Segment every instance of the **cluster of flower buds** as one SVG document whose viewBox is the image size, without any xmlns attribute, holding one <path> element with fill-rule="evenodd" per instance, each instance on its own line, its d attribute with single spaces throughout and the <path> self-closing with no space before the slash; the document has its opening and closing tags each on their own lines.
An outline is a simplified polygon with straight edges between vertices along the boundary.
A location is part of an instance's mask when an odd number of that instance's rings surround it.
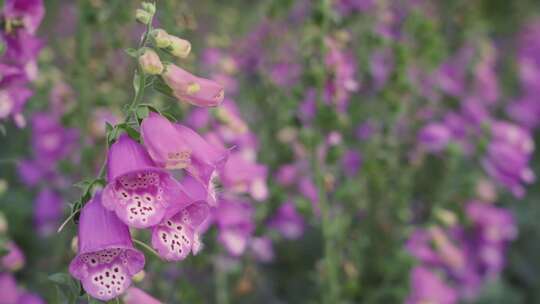
<svg viewBox="0 0 540 304">
<path fill-rule="evenodd" d="M 29 83 L 37 78 L 37 56 L 42 46 L 42 42 L 34 35 L 43 18 L 44 14 L 44 8 L 42 0 L 6 0 L 0 15 L 0 25 L 4 26 L 0 30 L 0 121 L 11 117 L 17 126 L 24 127 L 26 123 L 22 113 L 25 104 L 32 95 L 32 91 L 28 87 Z"/>
</svg>

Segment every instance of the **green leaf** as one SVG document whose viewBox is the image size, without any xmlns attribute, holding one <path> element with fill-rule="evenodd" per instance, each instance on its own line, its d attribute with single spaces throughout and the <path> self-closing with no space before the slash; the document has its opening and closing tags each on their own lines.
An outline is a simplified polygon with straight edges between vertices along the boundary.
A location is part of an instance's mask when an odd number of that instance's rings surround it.
<svg viewBox="0 0 540 304">
<path fill-rule="evenodd" d="M 171 98 L 175 98 L 175 97 L 171 88 L 163 81 L 161 77 L 157 77 L 153 83 L 153 89 Z"/>
<path fill-rule="evenodd" d="M 166 112 L 162 112 L 161 115 L 165 117 L 170 121 L 175 122 L 177 122 L 177 119 L 171 114 Z"/>
<path fill-rule="evenodd" d="M 57 287 L 57 289 L 62 296 L 70 303 L 76 303 L 76 302 L 80 295 L 81 291 L 80 282 L 76 281 L 69 275 L 65 273 L 54 273 L 56 274 L 49 275 L 48 279 L 54 283 Z"/>
<path fill-rule="evenodd" d="M 139 106 L 136 111 L 136 115 L 138 120 L 142 120 L 147 117 L 148 117 L 150 111 L 148 107 L 144 106 Z"/>
</svg>

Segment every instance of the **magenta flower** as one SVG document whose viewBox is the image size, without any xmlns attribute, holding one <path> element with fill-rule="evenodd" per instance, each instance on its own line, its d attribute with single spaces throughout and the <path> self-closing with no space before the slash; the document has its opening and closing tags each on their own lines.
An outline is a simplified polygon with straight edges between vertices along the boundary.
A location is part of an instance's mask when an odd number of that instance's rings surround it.
<svg viewBox="0 0 540 304">
<path fill-rule="evenodd" d="M 49 235 L 56 230 L 58 223 L 63 212 L 63 201 L 61 197 L 53 190 L 49 188 L 43 188 L 38 194 L 35 201 L 34 206 L 34 222 L 37 229 L 40 235 L 45 236 Z"/>
<path fill-rule="evenodd" d="M 224 168 L 222 179 L 224 186 L 236 193 L 249 193 L 256 201 L 262 201 L 266 199 L 268 195 L 268 191 L 266 182 L 267 170 L 266 166 L 258 164 L 250 160 L 248 155 L 239 152 L 231 154 Z"/>
<path fill-rule="evenodd" d="M 154 161 L 158 166 L 169 169 L 179 169 L 184 168 L 196 179 L 205 186 L 208 194 L 207 200 L 209 204 L 215 205 L 217 199 L 214 187 L 214 181 L 218 176 L 224 165 L 228 156 L 228 151 L 219 147 L 212 145 L 195 132 L 189 128 L 179 124 L 173 124 L 165 118 L 155 113 L 151 113 L 141 124 L 141 133 L 147 150 Z"/>
<path fill-rule="evenodd" d="M 533 171 L 529 166 L 529 161 L 534 150 L 534 143 L 530 133 L 526 130 L 516 125 L 506 122 L 498 121 L 492 124 L 492 140 L 488 146 L 487 153 L 482 162 L 485 170 L 491 177 L 510 190 L 517 197 L 522 197 L 525 193 L 525 189 L 523 183 L 530 184 L 536 179 Z"/>
<path fill-rule="evenodd" d="M 224 96 L 224 91 L 223 86 L 216 82 L 211 80 L 197 77 L 177 66 L 173 64 L 166 64 L 165 70 L 161 76 L 165 82 L 172 90 L 175 97 L 182 101 L 186 101 L 194 105 L 204 107 L 214 107 L 219 105 L 222 103 Z"/>
<path fill-rule="evenodd" d="M 185 259 L 190 253 L 197 254 L 202 248 L 202 246 L 197 228 L 205 221 L 209 214 L 209 206 L 203 200 L 192 204 L 176 213 L 170 210 L 168 211 L 173 215 L 163 220 L 160 224 L 153 227 L 152 234 L 152 245 L 162 258 L 168 261 L 179 261 Z"/>
<path fill-rule="evenodd" d="M 218 240 L 232 256 L 239 256 L 243 254 L 248 247 L 250 241 L 255 228 L 255 225 L 253 221 L 254 211 L 253 207 L 248 203 L 236 199 L 230 198 L 220 201 L 220 203 L 214 211 L 214 217 L 217 223 L 219 231 Z"/>
<path fill-rule="evenodd" d="M 2 268 L 12 271 L 16 271 L 20 269 L 24 266 L 25 262 L 25 257 L 22 251 L 13 241 L 9 241 L 6 245 L 8 252 L 6 255 L 2 256 L 0 260 Z"/>
<path fill-rule="evenodd" d="M 142 145 L 141 145 L 124 134 L 111 147 L 108 154 L 108 183 L 103 192 L 103 206 L 109 210 L 113 210 L 122 221 L 131 227 L 140 228 L 148 228 L 161 222 L 167 209 L 172 206 L 186 206 L 191 203 L 191 199 L 185 194 L 181 185 L 167 172 L 157 167 Z"/>
<path fill-rule="evenodd" d="M 44 112 L 35 113 L 32 118 L 32 143 L 35 155 L 36 161 L 46 163 L 53 163 L 68 156 L 76 147 L 79 135 L 77 129 L 70 129 L 63 127 L 56 115 Z"/>
<path fill-rule="evenodd" d="M 457 292 L 449 286 L 434 273 L 427 268 L 419 266 L 413 269 L 411 273 L 411 286 L 412 294 L 407 299 L 405 303 L 410 304 L 434 303 L 441 304 L 453 304 L 458 302 Z"/>
<path fill-rule="evenodd" d="M 362 156 L 359 152 L 349 149 L 344 154 L 341 160 L 341 162 L 345 175 L 349 177 L 354 177 L 358 172 L 359 171 L 363 161 Z"/>
<path fill-rule="evenodd" d="M 42 298 L 35 294 L 27 292 L 25 292 L 21 294 L 18 299 L 17 304 L 45 304 L 45 302 Z"/>
<path fill-rule="evenodd" d="M 0 273 L 0 288 L 1 294 L 0 303 L 7 304 L 13 304 L 17 303 L 17 299 L 19 298 L 19 293 L 17 289 L 17 284 L 15 278 L 9 273 Z"/>
<path fill-rule="evenodd" d="M 439 123 L 430 123 L 421 129 L 418 134 L 418 141 L 425 150 L 429 152 L 439 152 L 445 149 L 450 142 L 452 136 L 451 131 L 446 125 Z"/>
<path fill-rule="evenodd" d="M 123 298 L 123 302 L 126 304 L 161 304 L 161 302 L 140 289 L 135 287 L 131 287 L 127 289 L 126 293 Z"/>
<path fill-rule="evenodd" d="M 254 237 L 251 241 L 250 246 L 251 250 L 258 261 L 266 263 L 272 261 L 274 258 L 274 253 L 272 241 L 269 237 Z"/>
<path fill-rule="evenodd" d="M 270 228 L 277 230 L 284 237 L 288 239 L 295 239 L 300 238 L 304 231 L 304 221 L 300 214 L 297 211 L 293 202 L 284 202 L 279 208 L 276 213 L 271 219 L 268 224 Z"/>
<path fill-rule="evenodd" d="M 24 27 L 28 32 L 33 34 L 37 29 L 43 18 L 45 12 L 43 2 L 42 0 L 7 0 L 4 5 L 3 13 L 5 18 L 13 20 L 16 19 L 20 20 L 24 25 Z"/>
<path fill-rule="evenodd" d="M 92 199 L 85 205 L 81 213 L 78 229 L 78 253 L 69 266 L 69 270 L 72 276 L 81 281 L 84 290 L 93 297 L 105 301 L 115 298 L 124 292 L 131 285 L 131 277 L 141 270 L 145 263 L 145 256 L 133 247 L 128 227 L 118 219 L 114 213 L 103 208 L 101 193 L 96 193 Z"/>
</svg>

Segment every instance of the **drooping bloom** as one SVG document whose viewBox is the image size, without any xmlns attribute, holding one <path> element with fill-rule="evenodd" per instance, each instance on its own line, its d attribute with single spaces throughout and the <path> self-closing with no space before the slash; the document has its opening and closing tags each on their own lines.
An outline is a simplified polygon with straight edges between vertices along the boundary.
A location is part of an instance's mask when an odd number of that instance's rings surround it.
<svg viewBox="0 0 540 304">
<path fill-rule="evenodd" d="M 191 253 L 196 254 L 202 249 L 202 245 L 199 234 L 197 230 L 200 225 L 205 221 L 209 214 L 209 206 L 203 201 L 198 201 L 179 211 L 173 209 L 169 210 L 169 215 L 160 224 L 153 227 L 152 234 L 152 245 L 162 258 L 168 261 L 177 261 L 185 259 Z"/>
<path fill-rule="evenodd" d="M 408 304 L 421 304 L 426 303 L 449 304 L 457 303 L 458 299 L 456 291 L 449 286 L 434 273 L 427 268 L 419 266 L 413 269 L 411 273 L 411 290 L 412 292 L 407 299 L 405 303 Z"/>
<path fill-rule="evenodd" d="M 272 242 L 270 238 L 262 236 L 264 237 L 256 237 L 252 238 L 250 245 L 251 250 L 258 261 L 263 262 L 269 262 L 273 260 L 274 256 L 274 252 Z"/>
<path fill-rule="evenodd" d="M 238 152 L 236 152 L 231 154 L 224 168 L 222 179 L 223 184 L 233 192 L 242 193 L 248 192 L 252 197 L 258 201 L 262 201 L 266 199 L 268 195 L 268 191 L 266 183 L 267 170 L 266 166 L 253 162 L 248 155 Z"/>
<path fill-rule="evenodd" d="M 106 301 L 121 295 L 131 284 L 131 277 L 141 270 L 145 263 L 145 256 L 133 247 L 128 227 L 118 219 L 114 213 L 103 208 L 102 202 L 105 198 L 98 192 L 84 207 L 81 212 L 78 230 L 78 253 L 69 266 L 69 270 L 72 276 L 81 281 L 83 287 L 88 294 L 100 300 Z"/>
<path fill-rule="evenodd" d="M 216 201 L 216 194 L 213 188 L 214 179 L 217 178 L 227 159 L 228 154 L 227 150 L 209 143 L 194 131 L 189 128 L 179 124 L 173 124 L 165 118 L 155 113 L 151 113 L 141 124 L 141 134 L 148 152 L 156 164 L 161 167 L 168 169 L 181 169 L 183 168 L 204 186 L 208 194 L 207 200 L 209 204 L 215 205 Z"/>
<path fill-rule="evenodd" d="M 165 82 L 171 89 L 175 97 L 180 100 L 186 101 L 194 105 L 204 107 L 214 107 L 219 105 L 222 103 L 224 96 L 224 90 L 223 86 L 216 82 L 211 80 L 198 77 L 173 64 L 166 64 L 162 77 Z"/>
<path fill-rule="evenodd" d="M 34 210 L 34 222 L 39 233 L 44 236 L 48 235 L 55 231 L 59 220 L 62 215 L 62 206 L 63 202 L 61 197 L 53 190 L 49 188 L 43 188 L 38 194 L 35 201 Z"/>
<path fill-rule="evenodd" d="M 135 287 L 131 287 L 129 288 L 128 288 L 123 298 L 123 302 L 126 304 L 161 304 L 161 302 L 140 289 Z"/>
<path fill-rule="evenodd" d="M 53 114 L 44 112 L 35 113 L 32 118 L 32 144 L 35 155 L 35 160 L 44 163 L 54 163 L 68 156 L 76 146 L 79 135 L 77 130 L 65 128 L 60 122 L 59 117 Z"/>
<path fill-rule="evenodd" d="M 333 77 L 330 77 L 326 84 L 325 90 L 328 102 L 335 104 L 338 111 L 345 112 L 351 95 L 359 89 L 360 85 L 357 78 L 356 71 L 356 63 L 355 58 L 352 54 L 341 49 L 337 41 L 330 39 L 326 39 L 326 44 L 329 49 L 325 59 L 325 64 L 329 70 L 333 72 Z"/>
<path fill-rule="evenodd" d="M 171 206 L 186 206 L 191 203 L 191 199 L 187 195 L 180 184 L 167 172 L 157 167 L 142 145 L 130 138 L 127 134 L 122 134 L 116 143 L 112 145 L 109 151 L 107 163 L 108 175 L 108 183 L 103 192 L 103 207 L 115 211 L 118 217 L 129 226 L 137 228 L 148 228 L 161 222 L 167 209 Z"/>
<path fill-rule="evenodd" d="M 12 241 L 11 241 L 6 244 L 6 248 L 8 251 L 8 253 L 0 258 L 2 268 L 12 271 L 16 271 L 20 269 L 24 266 L 25 262 L 25 257 L 21 249 Z"/>
</svg>

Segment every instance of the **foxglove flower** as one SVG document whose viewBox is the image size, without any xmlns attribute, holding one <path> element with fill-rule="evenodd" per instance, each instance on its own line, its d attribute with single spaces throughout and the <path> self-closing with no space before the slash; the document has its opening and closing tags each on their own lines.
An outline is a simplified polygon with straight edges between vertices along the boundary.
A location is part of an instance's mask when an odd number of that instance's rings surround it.
<svg viewBox="0 0 540 304">
<path fill-rule="evenodd" d="M 130 287 L 126 292 L 126 293 L 123 298 L 123 302 L 126 304 L 161 304 L 161 302 L 151 296 L 142 290 L 138 288 L 134 287 Z"/>
<path fill-rule="evenodd" d="M 303 234 L 304 228 L 304 221 L 300 214 L 297 212 L 293 202 L 286 202 L 280 206 L 276 213 L 269 222 L 269 227 L 276 230 L 287 239 L 295 239 L 299 238 Z"/>
<path fill-rule="evenodd" d="M 25 262 L 25 257 L 21 249 L 12 241 L 11 241 L 6 244 L 6 248 L 8 251 L 8 253 L 0 258 L 2 268 L 6 269 L 10 271 L 16 271 L 20 269 L 24 266 Z"/>
<path fill-rule="evenodd" d="M 243 254 L 248 247 L 250 241 L 255 228 L 255 225 L 253 221 L 254 209 L 249 203 L 233 198 L 224 198 L 214 211 L 214 217 L 218 226 L 219 231 L 218 240 L 232 256 L 239 256 Z"/>
<path fill-rule="evenodd" d="M 4 5 L 3 14 L 5 18 L 12 20 L 21 20 L 25 30 L 32 34 L 36 31 L 42 20 L 45 12 L 43 2 L 42 0 L 7 0 Z"/>
<path fill-rule="evenodd" d="M 63 202 L 61 197 L 53 190 L 49 188 L 45 188 L 39 192 L 36 198 L 34 208 L 34 222 L 37 229 L 40 235 L 45 236 L 49 235 L 54 232 L 56 228 L 62 214 L 63 207 L 62 206 Z"/>
<path fill-rule="evenodd" d="M 0 273 L 0 290 L 1 292 L 0 303 L 5 304 L 16 304 L 19 297 L 19 293 L 17 289 L 17 284 L 15 278 L 9 273 Z"/>
<path fill-rule="evenodd" d="M 145 263 L 145 256 L 133 247 L 128 227 L 118 219 L 114 213 L 103 208 L 102 202 L 103 196 L 98 192 L 84 207 L 81 212 L 78 230 L 78 255 L 70 262 L 69 270 L 72 276 L 81 281 L 83 287 L 88 294 L 104 302 L 120 295 L 131 285 L 131 277 L 141 270 Z"/>
<path fill-rule="evenodd" d="M 266 199 L 268 195 L 268 191 L 266 183 L 267 170 L 266 166 L 253 162 L 244 154 L 240 152 L 236 152 L 231 154 L 224 168 L 222 179 L 223 185 L 233 191 L 239 193 L 249 192 L 252 197 L 258 201 L 262 201 Z"/>
<path fill-rule="evenodd" d="M 103 192 L 103 206 L 109 210 L 113 210 L 120 219 L 129 226 L 137 228 L 148 228 L 161 222 L 167 209 L 172 206 L 186 206 L 192 202 L 180 184 L 167 172 L 157 167 L 142 145 L 131 139 L 126 134 L 122 134 L 116 143 L 111 146 L 108 154 L 107 167 L 108 183 Z"/>
<path fill-rule="evenodd" d="M 167 64 L 162 75 L 161 75 L 164 81 L 171 89 L 174 95 L 177 99 L 186 101 L 196 106 L 207 107 L 214 107 L 219 105 L 222 103 L 224 96 L 224 91 L 223 86 L 211 80 L 197 77 L 177 66 L 173 64 Z"/>
<path fill-rule="evenodd" d="M 458 302 L 457 292 L 449 286 L 434 273 L 427 268 L 419 266 L 414 268 L 411 273 L 411 287 L 412 293 L 404 303 L 409 304 L 436 303 L 439 304 L 453 304 Z"/>
<path fill-rule="evenodd" d="M 214 181 L 219 175 L 227 159 L 228 151 L 210 144 L 194 131 L 189 128 L 179 124 L 173 124 L 165 118 L 155 113 L 151 113 L 141 124 L 141 134 L 148 152 L 156 164 L 161 167 L 168 169 L 180 169 L 184 168 L 196 179 L 203 184 L 208 194 L 207 200 L 209 204 L 215 205 L 216 201 L 216 195 L 214 187 Z"/>
<path fill-rule="evenodd" d="M 263 262 L 271 262 L 274 258 L 274 252 L 271 238 L 265 237 L 254 237 L 251 241 L 250 246 L 251 250 L 258 261 Z"/>
<path fill-rule="evenodd" d="M 27 292 L 25 292 L 21 294 L 18 299 L 17 304 L 46 304 L 42 298 L 35 294 Z"/>
<path fill-rule="evenodd" d="M 482 162 L 485 169 L 490 176 L 510 190 L 517 197 L 521 197 L 526 193 L 522 183 L 530 183 L 534 181 L 535 177 L 533 172 L 529 165 L 529 161 L 532 155 L 534 148 L 534 143 L 530 134 L 527 130 L 507 122 L 498 121 L 493 123 L 491 131 L 492 139 L 487 149 L 487 153 Z"/>
<path fill-rule="evenodd" d="M 421 129 L 418 134 L 418 140 L 421 145 L 426 151 L 431 152 L 439 152 L 445 149 L 449 143 L 452 136 L 451 132 L 447 126 L 443 124 L 437 123 L 430 123 Z"/>
<path fill-rule="evenodd" d="M 209 206 L 203 201 L 198 201 L 183 209 L 177 212 L 173 208 L 168 211 L 169 215 L 158 225 L 154 226 L 152 232 L 152 245 L 162 258 L 168 261 L 177 261 L 185 259 L 190 253 L 197 254 L 202 248 L 202 246 L 197 228 L 205 221 L 209 214 Z"/>
</svg>

